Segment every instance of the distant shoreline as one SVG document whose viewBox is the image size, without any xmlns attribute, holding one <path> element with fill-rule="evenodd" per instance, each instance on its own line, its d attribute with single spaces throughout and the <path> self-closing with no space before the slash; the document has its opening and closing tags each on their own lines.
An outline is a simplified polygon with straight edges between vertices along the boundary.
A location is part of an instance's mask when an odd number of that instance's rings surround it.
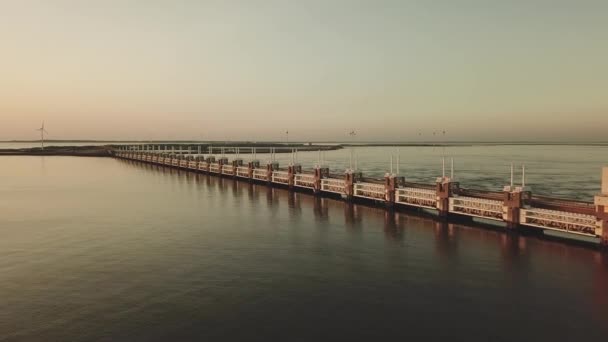
<svg viewBox="0 0 608 342">
<path fill-rule="evenodd" d="M 43 149 L 39 147 L 25 148 L 0 149 L 0 156 L 19 156 L 17 155 L 26 156 L 28 155 L 33 156 L 77 156 L 100 157 L 106 157 L 111 156 L 110 152 L 111 148 L 108 146 L 48 146 Z"/>
<path fill-rule="evenodd" d="M 53 142 L 45 141 L 46 144 L 52 144 L 43 149 L 40 147 L 16 148 L 0 149 L 0 156 L 14 156 L 18 155 L 41 156 L 78 156 L 101 157 L 107 157 L 111 156 L 111 152 L 114 147 L 121 146 L 116 144 L 110 145 L 62 146 L 52 146 Z M 257 147 L 257 153 L 270 153 L 270 148 L 277 147 L 283 147 L 283 149 L 278 149 L 273 152 L 278 153 L 290 153 L 292 148 L 297 148 L 298 151 L 316 151 L 321 150 L 325 151 L 342 149 L 343 147 L 339 145 L 300 145 L 292 144 L 288 145 L 278 144 L 264 144 L 262 145 L 241 143 L 241 144 L 228 145 L 231 147 L 248 148 Z M 223 145 L 204 144 L 205 147 L 212 145 L 218 150 Z M 237 152 L 233 151 L 224 151 L 225 154 L 233 154 Z M 163 143 L 163 145 L 180 145 L 176 143 Z M 170 152 L 168 149 L 161 152 Z M 194 153 L 197 151 L 193 149 L 192 152 Z"/>
<path fill-rule="evenodd" d="M 272 141 L 262 141 L 258 142 L 246 141 L 197 141 L 185 140 L 163 141 L 133 140 L 45 140 L 45 144 L 50 146 L 54 143 L 86 144 L 89 143 L 113 145 L 136 144 L 182 144 L 224 146 L 245 147 L 254 146 L 295 147 L 299 148 L 313 146 L 317 148 L 320 146 L 338 146 L 347 147 L 351 146 L 364 147 L 392 147 L 396 146 L 409 147 L 418 147 L 481 146 L 608 146 L 608 141 L 604 142 L 531 142 L 527 141 L 517 142 L 468 141 L 462 141 L 448 142 L 444 141 L 438 142 L 427 141 L 421 142 L 347 142 L 343 141 L 305 142 L 291 142 L 291 143 Z M 39 140 L 1 140 L 0 144 L 28 144 L 39 143 Z"/>
</svg>

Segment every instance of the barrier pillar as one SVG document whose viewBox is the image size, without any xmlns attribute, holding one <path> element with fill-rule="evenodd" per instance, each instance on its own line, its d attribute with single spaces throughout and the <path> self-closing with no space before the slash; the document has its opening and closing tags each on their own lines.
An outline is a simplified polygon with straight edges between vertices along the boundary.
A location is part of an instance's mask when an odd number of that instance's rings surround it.
<svg viewBox="0 0 608 342">
<path fill-rule="evenodd" d="M 232 161 L 233 171 L 233 177 L 236 178 L 237 178 L 237 168 L 242 166 L 243 164 L 243 160 L 241 159 L 236 159 Z"/>
<path fill-rule="evenodd" d="M 313 193 L 317 195 L 321 193 L 321 187 L 322 179 L 327 177 L 329 174 L 329 168 L 323 167 L 317 165 L 314 170 L 314 182 Z"/>
<path fill-rule="evenodd" d="M 248 178 L 251 180 L 253 180 L 253 173 L 256 168 L 259 168 L 260 164 L 259 161 L 255 160 L 248 163 Z"/>
<path fill-rule="evenodd" d="M 449 177 L 441 177 L 436 179 L 436 207 L 438 211 L 439 217 L 447 218 L 449 211 L 449 198 L 458 193 L 459 186 L 459 182 L 455 182 Z"/>
<path fill-rule="evenodd" d="M 221 177 L 223 174 L 223 166 L 228 164 L 228 159 L 224 157 L 222 157 L 218 160 L 219 170 L 218 175 Z"/>
<path fill-rule="evenodd" d="M 272 175 L 274 170 L 278 169 L 278 163 L 274 162 L 269 162 L 267 165 L 266 172 L 267 184 L 270 185 L 272 184 Z"/>
<path fill-rule="evenodd" d="M 521 209 L 528 204 L 531 198 L 531 193 L 529 189 L 525 187 L 519 187 L 513 188 L 507 185 L 503 190 L 503 219 L 506 223 L 508 229 L 517 229 L 520 223 L 520 215 Z"/>
<path fill-rule="evenodd" d="M 206 160 L 207 163 L 205 168 L 205 172 L 210 173 L 210 165 L 215 162 L 215 157 L 211 156 L 208 156 Z"/>
<path fill-rule="evenodd" d="M 354 185 L 356 182 L 356 176 L 354 170 L 350 169 L 347 169 L 345 173 L 345 191 L 344 195 L 346 200 L 350 201 L 353 199 L 354 195 Z"/>
<path fill-rule="evenodd" d="M 394 174 L 387 173 L 385 176 L 385 200 L 388 207 L 393 207 L 396 200 L 396 192 L 399 185 L 404 183 L 404 177 L 397 176 Z"/>
<path fill-rule="evenodd" d="M 594 202 L 596 210 L 597 226 L 596 231 L 596 235 L 600 236 L 600 242 L 604 247 L 608 247 L 608 166 L 603 168 L 602 173 L 602 179 L 601 194 L 595 196 Z"/>
<path fill-rule="evenodd" d="M 295 185 L 295 175 L 302 172 L 302 168 L 301 165 L 297 164 L 293 164 L 293 165 L 288 166 L 288 185 L 289 189 L 293 189 Z"/>
</svg>

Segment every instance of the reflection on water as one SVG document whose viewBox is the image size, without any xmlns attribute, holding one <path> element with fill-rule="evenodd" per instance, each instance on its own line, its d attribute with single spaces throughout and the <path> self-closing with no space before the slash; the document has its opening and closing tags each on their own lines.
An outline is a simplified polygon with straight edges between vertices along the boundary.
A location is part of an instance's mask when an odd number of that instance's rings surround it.
<svg viewBox="0 0 608 342">
<path fill-rule="evenodd" d="M 0 275 L 0 341 L 97 340 L 324 340 L 375 339 L 388 336 L 478 340 L 598 340 L 608 333 L 605 318 L 608 314 L 608 264 L 606 255 L 590 249 L 457 224 L 440 222 L 421 216 L 395 212 L 243 182 L 133 162 L 108 159 L 48 158 L 8 157 L 0 170 Z"/>
</svg>

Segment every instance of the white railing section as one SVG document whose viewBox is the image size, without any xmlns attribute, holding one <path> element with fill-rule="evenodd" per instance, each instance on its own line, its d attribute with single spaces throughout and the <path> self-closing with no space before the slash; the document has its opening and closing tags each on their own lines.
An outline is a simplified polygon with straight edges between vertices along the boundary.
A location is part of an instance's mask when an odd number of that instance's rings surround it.
<svg viewBox="0 0 608 342">
<path fill-rule="evenodd" d="M 591 236 L 595 236 L 596 232 L 597 222 L 596 216 L 592 215 L 581 214 L 559 211 L 535 208 L 520 209 L 520 224 L 554 230 L 565 231 L 572 233 L 581 234 Z"/>
<path fill-rule="evenodd" d="M 179 166 L 184 168 L 187 167 L 188 163 L 188 161 L 186 160 L 180 160 L 179 165 Z"/>
<path fill-rule="evenodd" d="M 426 208 L 436 208 L 437 197 L 436 196 L 436 191 L 432 189 L 415 188 L 409 187 L 403 188 L 398 188 L 396 192 L 396 202 L 407 205 Z"/>
<path fill-rule="evenodd" d="M 342 179 L 338 179 L 326 178 L 321 180 L 321 190 L 324 191 L 335 193 L 344 194 L 345 192 L 345 181 Z"/>
<path fill-rule="evenodd" d="M 386 200 L 386 192 L 385 188 L 383 184 L 369 183 L 365 183 L 354 183 L 354 196 L 359 197 L 377 200 Z"/>
<path fill-rule="evenodd" d="M 302 174 L 296 174 L 294 178 L 294 185 L 299 187 L 308 188 L 314 188 L 315 176 L 310 174 L 306 174 L 300 173 Z"/>
<path fill-rule="evenodd" d="M 188 168 L 193 169 L 198 169 L 198 164 L 197 166 L 198 162 L 196 161 L 189 161 L 188 164 Z"/>
<path fill-rule="evenodd" d="M 285 171 L 274 171 L 272 174 L 272 182 L 282 184 L 288 184 L 289 182 L 289 173 Z"/>
<path fill-rule="evenodd" d="M 215 173 L 220 173 L 220 164 L 218 163 L 211 163 L 209 168 L 210 172 Z"/>
<path fill-rule="evenodd" d="M 171 165 L 175 166 L 179 166 L 179 160 L 175 158 L 174 157 L 171 161 Z"/>
<path fill-rule="evenodd" d="M 503 202 L 499 201 L 479 198 L 461 196 L 449 198 L 449 211 L 452 212 L 470 216 L 499 220 L 503 220 Z"/>
<path fill-rule="evenodd" d="M 222 170 L 222 174 L 229 175 L 234 175 L 234 166 L 232 165 L 223 165 Z"/>
<path fill-rule="evenodd" d="M 237 167 L 237 175 L 238 177 L 249 178 L 249 169 L 248 167 L 244 167 L 240 166 L 241 167 Z"/>
<path fill-rule="evenodd" d="M 198 165 L 198 170 L 205 171 L 207 170 L 208 163 L 205 161 L 200 161 Z"/>
<path fill-rule="evenodd" d="M 254 169 L 253 172 L 253 178 L 257 180 L 262 180 L 267 181 L 267 170 L 265 169 Z"/>
</svg>

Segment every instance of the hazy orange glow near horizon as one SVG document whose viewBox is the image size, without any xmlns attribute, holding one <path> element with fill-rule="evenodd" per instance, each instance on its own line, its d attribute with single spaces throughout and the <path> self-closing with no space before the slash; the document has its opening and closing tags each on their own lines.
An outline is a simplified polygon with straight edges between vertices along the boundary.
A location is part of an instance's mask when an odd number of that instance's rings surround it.
<svg viewBox="0 0 608 342">
<path fill-rule="evenodd" d="M 51 1 L 0 1 L 0 140 L 36 139 L 38 126 L 44 120 L 51 139 L 283 140 L 287 129 L 291 141 L 330 141 L 349 140 L 348 131 L 356 130 L 359 141 L 434 141 L 432 133 L 446 130 L 446 140 L 525 141 L 608 141 L 608 1 L 575 0 L 483 1 Z"/>
</svg>

